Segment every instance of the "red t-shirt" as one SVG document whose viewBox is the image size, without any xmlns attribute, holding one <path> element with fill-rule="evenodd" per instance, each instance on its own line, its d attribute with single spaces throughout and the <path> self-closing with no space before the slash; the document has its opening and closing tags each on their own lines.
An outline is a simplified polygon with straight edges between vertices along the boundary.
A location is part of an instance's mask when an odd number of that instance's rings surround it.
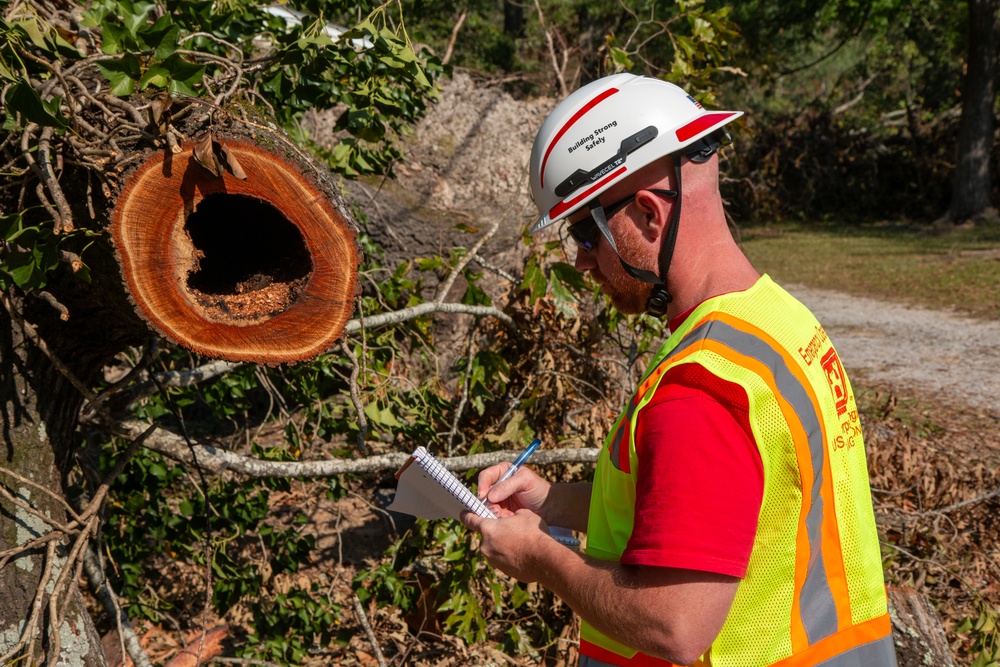
<svg viewBox="0 0 1000 667">
<path fill-rule="evenodd" d="M 742 578 L 746 572 L 756 532 L 763 491 L 763 465 L 749 424 L 747 395 L 741 386 L 719 379 L 694 362 L 673 367 L 662 379 L 652 400 L 641 410 L 636 432 L 636 446 L 639 463 L 633 533 L 620 560 L 623 564 L 671 567 L 713 572 Z"/>
</svg>

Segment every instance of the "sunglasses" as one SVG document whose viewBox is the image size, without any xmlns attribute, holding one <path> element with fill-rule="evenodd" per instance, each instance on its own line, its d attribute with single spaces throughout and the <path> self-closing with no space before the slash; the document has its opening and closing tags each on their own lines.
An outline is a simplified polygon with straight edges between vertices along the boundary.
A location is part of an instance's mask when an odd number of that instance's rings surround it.
<svg viewBox="0 0 1000 667">
<path fill-rule="evenodd" d="M 588 253 L 594 251 L 602 232 L 592 214 L 569 226 L 568 231 L 578 246 Z M 637 196 L 641 190 L 612 204 L 605 208 L 598 204 L 596 208 L 602 209 L 605 220 L 609 220 L 618 212 L 630 204 Z M 675 198 L 678 194 L 676 190 L 656 189 L 649 189 L 645 191 L 667 198 Z"/>
</svg>

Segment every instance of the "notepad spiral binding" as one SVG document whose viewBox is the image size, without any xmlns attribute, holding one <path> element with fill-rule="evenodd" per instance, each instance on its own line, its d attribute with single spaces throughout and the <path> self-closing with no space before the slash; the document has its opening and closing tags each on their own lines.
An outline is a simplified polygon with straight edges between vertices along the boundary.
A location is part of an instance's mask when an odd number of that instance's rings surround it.
<svg viewBox="0 0 1000 667">
<path fill-rule="evenodd" d="M 496 515 L 478 498 L 451 472 L 423 447 L 418 447 L 416 459 L 417 464 L 436 480 L 471 511 L 484 518 L 497 519 Z"/>
</svg>

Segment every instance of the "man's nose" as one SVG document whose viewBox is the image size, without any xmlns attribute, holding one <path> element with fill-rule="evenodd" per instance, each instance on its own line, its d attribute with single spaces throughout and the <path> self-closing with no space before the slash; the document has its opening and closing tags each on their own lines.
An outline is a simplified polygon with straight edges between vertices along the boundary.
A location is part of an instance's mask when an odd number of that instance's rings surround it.
<svg viewBox="0 0 1000 667">
<path fill-rule="evenodd" d="M 578 246 L 577 253 L 574 265 L 576 269 L 582 272 L 589 270 L 591 270 L 597 266 L 596 256 L 596 252 L 587 252 L 582 246 Z"/>
</svg>

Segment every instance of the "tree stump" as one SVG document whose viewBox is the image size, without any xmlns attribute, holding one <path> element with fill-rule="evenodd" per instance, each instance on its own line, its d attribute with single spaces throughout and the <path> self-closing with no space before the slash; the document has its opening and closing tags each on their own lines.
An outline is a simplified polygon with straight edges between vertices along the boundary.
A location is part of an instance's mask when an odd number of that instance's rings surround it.
<svg viewBox="0 0 1000 667">
<path fill-rule="evenodd" d="M 354 231 L 334 194 L 321 191 L 294 163 L 256 144 L 240 139 L 222 139 L 215 145 L 223 146 L 237 176 L 220 168 L 217 175 L 204 166 L 195 142 L 181 143 L 179 152 L 157 151 L 127 178 L 112 212 L 112 233 L 126 288 L 139 312 L 158 333 L 187 348 L 212 358 L 270 364 L 307 360 L 328 349 L 343 330 L 353 310 L 359 260 Z"/>
<path fill-rule="evenodd" d="M 890 587 L 888 591 L 889 607 L 897 656 L 898 667 L 954 667 L 955 663 L 950 647 L 936 611 L 926 597 L 910 587 Z"/>
</svg>

